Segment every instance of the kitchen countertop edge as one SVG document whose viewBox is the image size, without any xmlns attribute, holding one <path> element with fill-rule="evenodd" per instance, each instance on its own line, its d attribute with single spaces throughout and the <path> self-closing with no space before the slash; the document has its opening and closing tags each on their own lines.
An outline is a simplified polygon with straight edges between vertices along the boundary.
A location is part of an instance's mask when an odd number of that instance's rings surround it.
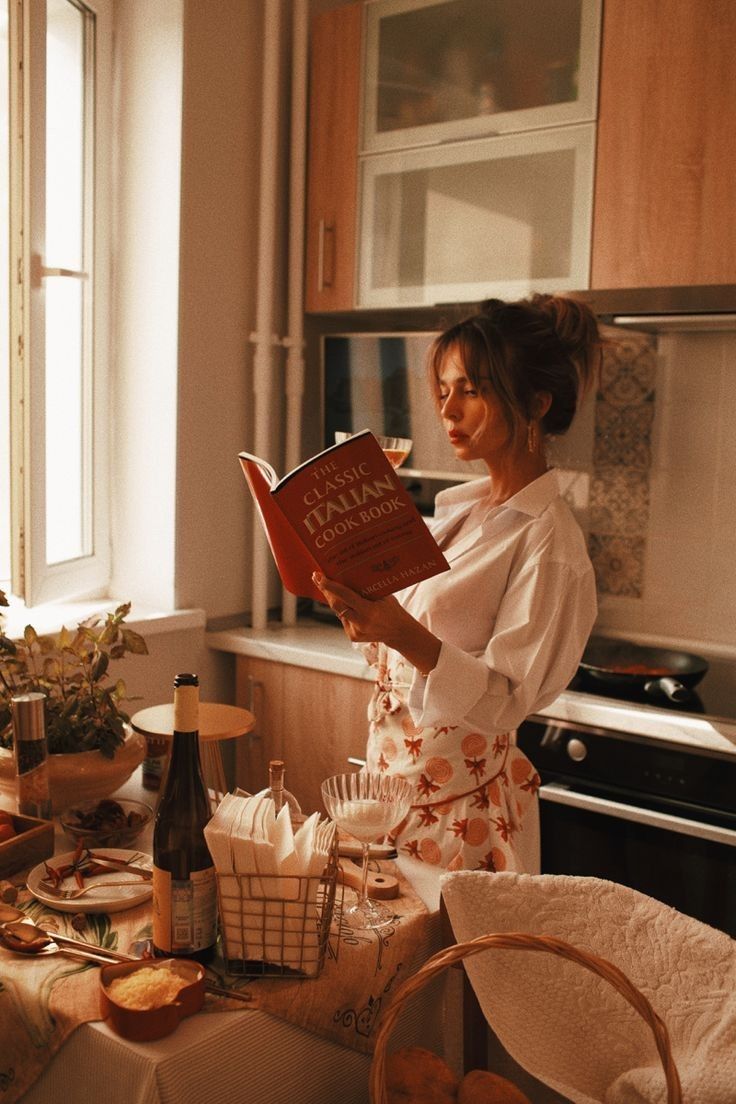
<svg viewBox="0 0 736 1104">
<path fill-rule="evenodd" d="M 736 755 L 736 722 L 700 715 L 688 714 L 565 690 L 549 705 L 538 711 L 535 716 L 552 724 L 556 721 L 598 727 L 683 745 Z M 292 627 L 275 622 L 264 629 L 242 627 L 207 633 L 206 640 L 209 647 L 215 650 L 371 681 L 375 672 L 365 661 L 361 651 L 347 641 L 341 629 L 327 624 L 304 621 Z"/>
<path fill-rule="evenodd" d="M 274 622 L 263 629 L 243 627 L 206 633 L 206 643 L 212 649 L 306 668 L 370 681 L 374 680 L 374 670 L 366 662 L 360 650 L 348 641 L 341 629 L 316 622 L 303 622 L 293 627 Z"/>
</svg>

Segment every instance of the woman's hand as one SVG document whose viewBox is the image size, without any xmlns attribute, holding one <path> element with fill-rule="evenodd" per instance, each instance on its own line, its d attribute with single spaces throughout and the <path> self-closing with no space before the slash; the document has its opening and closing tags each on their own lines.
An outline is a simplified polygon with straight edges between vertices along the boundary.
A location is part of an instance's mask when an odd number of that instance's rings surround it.
<svg viewBox="0 0 736 1104">
<path fill-rule="evenodd" d="M 435 667 L 439 657 L 441 642 L 428 629 L 409 614 L 393 596 L 372 600 L 366 599 L 348 587 L 319 573 L 313 573 L 313 582 L 323 593 L 326 601 L 338 617 L 349 639 L 354 642 L 381 642 L 399 652 L 422 673 L 426 675 Z"/>
</svg>

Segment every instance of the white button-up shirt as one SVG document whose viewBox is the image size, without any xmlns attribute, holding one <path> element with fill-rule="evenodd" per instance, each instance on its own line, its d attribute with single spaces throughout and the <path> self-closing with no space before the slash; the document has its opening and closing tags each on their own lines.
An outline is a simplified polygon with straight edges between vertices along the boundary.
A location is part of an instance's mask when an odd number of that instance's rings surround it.
<svg viewBox="0 0 736 1104">
<path fill-rule="evenodd" d="M 397 597 L 410 613 L 442 641 L 438 663 L 425 680 L 417 670 L 412 681 L 408 705 L 416 726 L 462 725 L 488 736 L 513 730 L 529 715 L 554 700 L 573 678 L 597 614 L 594 576 L 582 532 L 559 491 L 556 473 L 550 470 L 499 506 L 489 508 L 476 527 L 460 533 L 455 542 L 451 537 L 471 508 L 490 493 L 489 478 L 459 485 L 437 494 L 435 516 L 428 522 L 450 565 L 450 570 L 404 590 Z"/>
</svg>

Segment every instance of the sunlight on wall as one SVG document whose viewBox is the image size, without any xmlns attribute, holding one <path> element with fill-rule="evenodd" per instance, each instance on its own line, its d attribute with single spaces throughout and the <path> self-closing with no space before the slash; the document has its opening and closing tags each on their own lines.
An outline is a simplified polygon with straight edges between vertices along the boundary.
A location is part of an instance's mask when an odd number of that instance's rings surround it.
<svg viewBox="0 0 736 1104">
<path fill-rule="evenodd" d="M 113 541 L 115 552 L 112 592 L 133 595 L 139 602 L 174 609 L 176 416 L 178 352 L 179 203 L 181 159 L 182 0 L 160 0 L 155 5 L 121 4 L 116 13 L 116 83 L 119 130 L 118 197 L 114 348 L 115 352 L 112 427 L 114 446 L 112 482 L 114 488 Z"/>
</svg>

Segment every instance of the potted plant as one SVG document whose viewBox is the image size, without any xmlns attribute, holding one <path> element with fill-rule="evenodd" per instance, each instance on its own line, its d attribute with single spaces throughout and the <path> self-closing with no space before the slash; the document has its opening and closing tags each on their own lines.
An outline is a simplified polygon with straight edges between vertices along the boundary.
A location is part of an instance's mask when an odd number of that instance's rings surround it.
<svg viewBox="0 0 736 1104">
<path fill-rule="evenodd" d="M 79 623 L 75 631 L 64 628 L 55 636 L 41 635 L 28 624 L 21 639 L 12 640 L 4 634 L 0 620 L 0 792 L 14 796 L 15 770 L 12 749 L 12 697 L 27 692 L 43 692 L 47 697 L 45 710 L 52 806 L 55 813 L 75 802 L 108 796 L 128 778 L 145 754 L 145 738 L 133 732 L 121 703 L 128 698 L 124 681 L 111 679 L 110 664 L 128 654 L 148 654 L 144 638 L 124 624 L 131 605 L 125 602 L 103 618 L 92 617 Z M 9 605 L 5 595 L 0 589 L 0 607 Z"/>
</svg>

